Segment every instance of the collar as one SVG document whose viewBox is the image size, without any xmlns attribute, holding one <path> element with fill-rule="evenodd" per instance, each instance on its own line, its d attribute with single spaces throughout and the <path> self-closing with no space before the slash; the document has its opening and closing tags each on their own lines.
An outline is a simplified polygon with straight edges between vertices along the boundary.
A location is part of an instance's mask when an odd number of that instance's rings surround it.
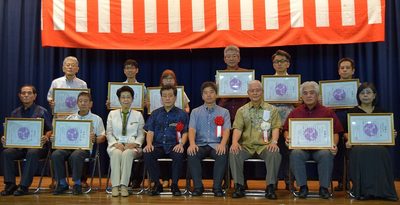
<svg viewBox="0 0 400 205">
<path fill-rule="evenodd" d="M 216 106 L 216 103 L 213 104 L 211 108 L 209 107 L 204 103 L 203 106 L 206 111 L 211 111 L 211 112 L 215 110 Z"/>
<path fill-rule="evenodd" d="M 21 109 L 24 111 L 26 111 L 34 109 L 36 106 L 36 105 L 34 102 L 32 105 L 26 108 L 25 109 L 24 105 L 21 105 Z"/>
<path fill-rule="evenodd" d="M 283 75 L 277 75 L 279 74 L 275 73 L 274 76 L 281 76 Z M 285 76 L 289 75 L 286 71 L 285 74 L 283 76 Z"/>
<path fill-rule="evenodd" d="M 264 106 L 264 102 L 262 101 L 259 105 L 258 107 L 255 107 L 252 101 L 249 102 L 250 108 L 260 109 L 258 108 L 263 108 Z"/>
<path fill-rule="evenodd" d="M 79 110 L 77 113 L 77 115 L 81 118 L 85 118 L 90 116 L 91 115 L 91 111 L 89 109 L 89 112 L 85 115 L 83 115 L 83 116 L 79 114 Z"/>
<path fill-rule="evenodd" d="M 75 74 L 75 77 L 71 80 L 69 80 L 66 76 L 65 74 L 64 77 L 65 81 L 70 82 L 72 82 L 77 78 Z"/>
<path fill-rule="evenodd" d="M 124 83 L 128 83 L 128 79 L 127 78 L 124 82 Z M 138 83 L 137 79 L 136 78 L 134 83 Z"/>
<path fill-rule="evenodd" d="M 302 108 L 306 111 L 311 111 L 319 109 L 321 106 L 319 102 L 317 102 L 317 104 L 311 109 L 309 109 L 307 105 L 303 104 L 304 107 Z"/>
</svg>

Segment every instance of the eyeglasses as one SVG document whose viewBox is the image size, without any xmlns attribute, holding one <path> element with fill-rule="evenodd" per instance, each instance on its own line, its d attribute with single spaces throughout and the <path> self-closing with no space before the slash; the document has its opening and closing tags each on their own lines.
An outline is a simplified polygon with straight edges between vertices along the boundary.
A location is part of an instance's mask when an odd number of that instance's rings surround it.
<svg viewBox="0 0 400 205">
<path fill-rule="evenodd" d="M 282 64 L 288 62 L 288 60 L 287 60 L 281 59 L 283 60 L 277 60 L 273 61 L 273 64 L 277 64 L 282 63 Z"/>
</svg>

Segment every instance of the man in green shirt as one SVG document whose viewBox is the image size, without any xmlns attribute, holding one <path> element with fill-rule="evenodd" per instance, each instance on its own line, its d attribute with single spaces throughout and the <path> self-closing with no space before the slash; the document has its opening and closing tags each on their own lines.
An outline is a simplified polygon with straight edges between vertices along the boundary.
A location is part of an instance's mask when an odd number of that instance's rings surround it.
<svg viewBox="0 0 400 205">
<path fill-rule="evenodd" d="M 235 185 L 235 190 L 231 197 L 238 198 L 244 197 L 245 193 L 244 187 L 243 166 L 245 160 L 252 157 L 256 157 L 264 160 L 266 165 L 266 178 L 267 184 L 265 197 L 269 199 L 277 199 L 275 192 L 275 185 L 281 161 L 281 157 L 277 143 L 279 136 L 279 130 L 281 126 L 281 123 L 278 111 L 275 107 L 263 101 L 263 88 L 261 82 L 257 80 L 249 81 L 247 93 L 251 101 L 243 106 L 237 111 L 233 125 L 233 135 L 232 144 L 230 150 L 231 153 L 229 157 L 231 170 Z"/>
</svg>

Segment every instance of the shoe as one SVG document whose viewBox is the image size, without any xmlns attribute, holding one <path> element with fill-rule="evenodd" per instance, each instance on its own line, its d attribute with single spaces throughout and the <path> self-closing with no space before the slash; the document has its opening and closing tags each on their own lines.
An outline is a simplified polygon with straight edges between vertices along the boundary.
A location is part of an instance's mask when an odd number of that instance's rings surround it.
<svg viewBox="0 0 400 205">
<path fill-rule="evenodd" d="M 28 187 L 27 187 L 20 185 L 19 185 L 18 189 L 14 191 L 13 195 L 16 196 L 28 195 L 29 194 L 29 190 Z"/>
<path fill-rule="evenodd" d="M 120 189 L 120 193 L 122 197 L 126 197 L 130 195 L 129 194 L 127 186 L 123 185 L 121 185 Z"/>
<path fill-rule="evenodd" d="M 1 196 L 4 196 L 13 195 L 13 194 L 18 188 L 19 187 L 15 184 L 6 184 L 5 188 L 2 192 L 1 190 L 1 194 L 0 192 Z"/>
<path fill-rule="evenodd" d="M 274 184 L 270 184 L 266 187 L 265 194 L 265 198 L 269 199 L 276 200 L 277 198 L 275 191 L 275 187 Z"/>
<path fill-rule="evenodd" d="M 134 179 L 132 181 L 132 188 L 140 188 L 142 182 L 140 180 Z"/>
<path fill-rule="evenodd" d="M 307 185 L 304 185 L 300 187 L 300 192 L 299 190 L 298 197 L 301 198 L 307 198 L 307 197 L 309 190 Z"/>
<path fill-rule="evenodd" d="M 214 196 L 217 197 L 223 197 L 225 195 L 221 188 L 216 188 L 214 189 L 213 190 Z"/>
<path fill-rule="evenodd" d="M 285 190 L 292 191 L 297 191 L 296 187 L 294 186 L 294 182 L 289 182 L 291 183 L 287 182 L 289 183 L 285 183 Z"/>
<path fill-rule="evenodd" d="M 120 193 L 119 192 L 119 187 L 115 186 L 116 187 L 112 187 L 112 193 L 111 193 L 113 197 L 118 197 Z"/>
<path fill-rule="evenodd" d="M 69 187 L 68 185 L 64 185 L 64 186 L 59 184 L 56 188 L 53 193 L 53 195 L 59 195 L 65 193 L 68 189 L 69 191 Z"/>
<path fill-rule="evenodd" d="M 192 196 L 202 196 L 204 191 L 204 188 L 202 187 L 198 188 L 195 188 L 192 193 Z"/>
<path fill-rule="evenodd" d="M 161 192 L 163 192 L 163 188 L 161 184 L 160 183 L 156 183 L 158 184 L 155 184 L 152 188 L 149 193 L 150 196 L 160 195 Z"/>
<path fill-rule="evenodd" d="M 182 194 L 180 190 L 179 189 L 178 185 L 176 184 L 171 184 L 171 191 L 174 197 L 175 196 L 181 196 Z"/>
<path fill-rule="evenodd" d="M 245 196 L 245 189 L 243 185 L 239 184 L 235 184 L 235 190 L 232 194 L 232 198 L 241 198 Z"/>
<path fill-rule="evenodd" d="M 72 194 L 75 195 L 81 195 L 82 193 L 82 186 L 77 184 L 76 183 L 73 187 Z"/>
<path fill-rule="evenodd" d="M 336 187 L 334 187 L 334 191 L 343 191 L 343 183 L 341 182 L 340 181 Z"/>
<path fill-rule="evenodd" d="M 321 198 L 326 199 L 330 198 L 330 194 L 327 188 L 323 187 L 320 187 L 319 190 L 319 194 Z"/>
<path fill-rule="evenodd" d="M 89 187 L 88 183 L 85 181 L 81 181 L 81 187 L 86 189 L 87 188 Z"/>
<path fill-rule="evenodd" d="M 169 180 L 163 180 L 162 187 L 164 188 L 168 188 L 169 186 Z"/>
</svg>

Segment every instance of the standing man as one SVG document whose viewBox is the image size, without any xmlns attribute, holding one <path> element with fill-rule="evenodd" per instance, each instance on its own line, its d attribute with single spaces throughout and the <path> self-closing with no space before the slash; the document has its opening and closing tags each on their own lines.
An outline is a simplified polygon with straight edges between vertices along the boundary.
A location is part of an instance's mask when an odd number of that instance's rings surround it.
<svg viewBox="0 0 400 205">
<path fill-rule="evenodd" d="M 331 196 L 328 191 L 329 183 L 330 185 L 333 166 L 333 159 L 337 151 L 337 144 L 339 139 L 338 133 L 344 131 L 335 113 L 330 109 L 319 104 L 319 85 L 313 81 L 308 81 L 301 84 L 300 89 L 302 99 L 304 103 L 292 111 L 289 115 L 284 126 L 284 136 L 288 145 L 292 136 L 289 136 L 288 128 L 289 124 L 288 119 L 293 118 L 333 118 L 334 128 L 334 146 L 329 150 L 304 150 L 296 149 L 291 151 L 290 158 L 291 169 L 295 176 L 296 184 L 300 187 L 299 198 L 306 198 L 308 194 L 307 178 L 306 171 L 306 162 L 311 156 L 318 164 L 318 174 L 320 183 L 319 194 L 322 198 L 327 199 Z"/>
<path fill-rule="evenodd" d="M 53 97 L 53 89 L 56 88 L 76 88 L 87 89 L 87 85 L 85 81 L 82 80 L 77 77 L 76 76 L 79 70 L 79 63 L 76 57 L 72 56 L 69 56 L 64 59 L 62 68 L 65 75 L 52 81 L 51 85 L 48 92 L 47 99 L 52 109 L 54 107 L 55 103 Z"/>
<path fill-rule="evenodd" d="M 272 60 L 274 71 L 275 69 L 275 76 L 285 76 L 289 75 L 287 71 L 291 64 L 291 58 L 290 54 L 285 51 L 281 50 L 277 50 L 272 56 L 271 60 Z M 282 160 L 280 170 L 284 173 L 285 189 L 288 190 L 291 188 L 294 189 L 294 185 L 290 184 L 289 173 L 289 156 L 290 152 L 288 148 L 285 144 L 285 139 L 284 139 L 282 127 L 281 126 L 280 131 L 280 136 L 278 141 L 278 145 L 280 149 L 280 152 L 282 156 Z M 280 116 L 281 121 L 281 125 L 283 126 L 289 114 L 294 108 L 294 104 L 273 104 L 277 109 Z"/>
<path fill-rule="evenodd" d="M 334 162 L 334 171 L 333 169 L 334 176 L 337 176 L 338 184 L 334 189 L 336 191 L 343 191 L 343 187 L 344 188 L 349 191 L 350 185 L 347 176 L 346 178 L 346 186 L 343 185 L 344 171 L 345 157 L 347 154 L 345 145 L 347 137 L 344 133 L 339 133 L 338 151 L 335 157 Z M 345 57 L 338 61 L 338 68 L 339 80 L 352 80 L 355 72 L 355 64 L 353 59 Z M 349 109 L 336 109 L 335 112 L 338 118 L 343 126 L 347 121 L 347 113 Z"/>
<path fill-rule="evenodd" d="M 22 105 L 11 112 L 11 117 L 18 118 L 44 118 L 44 132 L 42 138 L 43 147 L 40 149 L 28 149 L 8 148 L 3 151 L 2 158 L 4 164 L 3 168 L 5 188 L 1 193 L 2 196 L 12 195 L 17 196 L 25 195 L 29 193 L 28 190 L 31 184 L 39 163 L 39 159 L 45 158 L 49 148 L 49 144 L 47 142 L 52 133 L 52 129 L 51 116 L 47 110 L 41 106 L 34 104 L 37 96 L 36 88 L 32 85 L 23 85 L 20 89 L 18 96 Z M 16 185 L 14 160 L 27 158 L 22 173 L 21 180 L 19 186 Z M 3 136 L 1 140 L 4 146 L 5 142 L 5 137 Z"/>
<path fill-rule="evenodd" d="M 147 132 L 146 139 L 147 144 L 143 150 L 144 152 L 144 156 L 145 164 L 149 172 L 150 178 L 155 184 L 149 194 L 152 196 L 158 195 L 164 190 L 160 182 L 160 168 L 157 159 L 164 157 L 168 157 L 172 158 L 172 164 L 171 168 L 172 178 L 171 191 L 174 196 L 180 196 L 181 193 L 178 187 L 178 181 L 182 168 L 185 154 L 184 153 L 184 145 L 187 140 L 188 121 L 189 121 L 187 113 L 182 110 L 182 109 L 175 107 L 175 103 L 177 94 L 177 90 L 175 86 L 170 85 L 166 85 L 161 87 L 160 91 L 163 107 L 161 107 L 152 112 L 146 123 L 144 128 Z"/>
<path fill-rule="evenodd" d="M 201 196 L 204 190 L 202 180 L 202 173 L 201 160 L 208 156 L 212 157 L 215 160 L 213 172 L 213 188 L 214 196 L 219 197 L 224 196 L 221 185 L 225 171 L 227 160 L 227 144 L 229 137 L 231 125 L 229 111 L 226 109 L 216 105 L 217 87 L 214 82 L 204 82 L 201 87 L 202 97 L 204 104 L 194 109 L 191 114 L 189 125 L 189 139 L 190 145 L 188 148 L 188 165 L 190 169 L 191 175 L 194 181 L 194 191 L 192 192 L 192 196 Z"/>
<path fill-rule="evenodd" d="M 83 173 L 82 172 L 84 164 L 84 160 L 90 156 L 90 152 L 87 150 L 83 150 L 79 149 L 75 150 L 65 150 L 59 149 L 54 151 L 53 152 L 51 158 L 54 165 L 54 170 L 55 178 L 58 184 L 56 188 L 53 193 L 55 195 L 62 194 L 69 189 L 66 179 L 65 166 L 65 161 L 68 160 L 72 168 L 72 180 L 74 181 L 73 192 L 74 195 L 78 195 L 82 194 L 81 178 Z M 93 104 L 91 94 L 87 92 L 81 92 L 78 96 L 77 101 L 79 109 L 78 112 L 67 117 L 67 120 L 92 120 L 93 131 L 90 136 L 92 142 L 101 143 L 106 141 L 104 125 L 102 119 L 98 115 L 91 113 L 91 109 Z"/>
<path fill-rule="evenodd" d="M 277 199 L 275 192 L 275 184 L 277 180 L 278 173 L 281 160 L 281 156 L 277 145 L 279 136 L 279 130 L 281 126 L 278 111 L 275 107 L 263 101 L 263 90 L 261 82 L 257 80 L 249 81 L 247 92 L 250 99 L 250 102 L 241 107 L 237 112 L 233 126 L 233 137 L 230 149 L 231 154 L 229 156 L 231 170 L 235 185 L 235 190 L 232 195 L 233 198 L 240 198 L 245 196 L 243 169 L 244 161 L 249 158 L 254 156 L 262 159 L 265 161 L 266 169 L 266 184 L 267 182 L 265 197 L 269 199 Z"/>
</svg>

